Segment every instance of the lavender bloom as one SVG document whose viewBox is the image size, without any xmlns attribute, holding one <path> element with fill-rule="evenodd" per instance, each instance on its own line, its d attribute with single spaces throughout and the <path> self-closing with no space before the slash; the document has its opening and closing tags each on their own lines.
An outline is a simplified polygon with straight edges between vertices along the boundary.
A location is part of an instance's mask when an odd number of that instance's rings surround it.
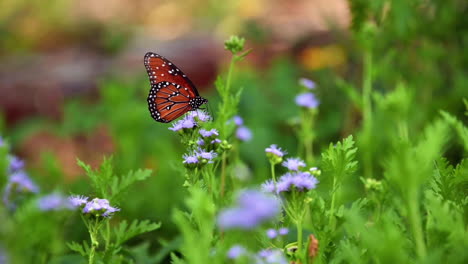
<svg viewBox="0 0 468 264">
<path fill-rule="evenodd" d="M 239 245 L 234 245 L 228 250 L 227 255 L 229 259 L 236 259 L 246 254 L 246 250 L 243 246 Z"/>
<path fill-rule="evenodd" d="M 260 251 L 257 255 L 257 262 L 255 263 L 262 264 L 288 264 L 288 262 L 282 251 L 277 249 L 267 249 Z"/>
<path fill-rule="evenodd" d="M 278 234 L 282 236 L 287 235 L 289 233 L 289 229 L 284 227 L 282 229 L 281 227 L 278 231 Z"/>
<path fill-rule="evenodd" d="M 286 151 L 284 151 L 275 144 L 273 144 L 269 146 L 271 147 L 266 148 L 265 150 L 267 154 L 270 153 L 278 157 L 283 157 L 286 153 L 287 155 Z"/>
<path fill-rule="evenodd" d="M 251 190 L 246 190 L 238 196 L 238 207 L 230 208 L 223 210 L 218 217 L 218 224 L 221 229 L 233 229 L 237 228 L 242 229 L 252 229 L 264 222 L 275 217 L 280 211 L 280 205 L 278 200 L 273 197 L 269 196 L 257 191 Z"/>
<path fill-rule="evenodd" d="M 306 165 L 304 161 L 298 158 L 288 158 L 287 160 L 282 163 L 282 165 L 292 171 L 298 171 L 300 167 L 305 167 Z"/>
<path fill-rule="evenodd" d="M 198 163 L 198 159 L 197 155 L 190 155 L 184 154 L 183 157 L 184 159 L 183 163 L 186 164 L 194 164 Z"/>
<path fill-rule="evenodd" d="M 198 109 L 194 111 L 190 111 L 186 116 L 187 117 L 189 117 L 196 121 L 206 122 L 212 120 L 212 118 L 207 112 L 200 109 Z"/>
<path fill-rule="evenodd" d="M 115 212 L 120 211 L 120 209 L 113 207 L 109 205 L 109 201 L 106 199 L 100 199 L 96 198 L 88 202 L 87 202 L 85 206 L 82 211 L 82 212 L 86 214 L 89 213 L 97 213 L 98 217 L 101 212 L 103 217 L 110 217 Z"/>
<path fill-rule="evenodd" d="M 243 124 L 243 119 L 239 116 L 234 116 L 233 119 L 232 119 L 237 126 L 242 126 Z"/>
<path fill-rule="evenodd" d="M 261 190 L 267 193 L 275 193 L 275 188 L 276 190 L 275 184 L 273 180 L 267 180 L 266 182 L 261 185 Z"/>
<path fill-rule="evenodd" d="M 300 78 L 299 80 L 299 84 L 307 88 L 312 90 L 313 89 L 315 88 L 316 84 L 312 80 L 305 78 Z"/>
<path fill-rule="evenodd" d="M 250 141 L 252 137 L 252 133 L 251 130 L 244 126 L 241 126 L 237 128 L 236 132 L 236 136 L 239 140 L 244 141 Z"/>
<path fill-rule="evenodd" d="M 24 165 L 24 161 L 15 156 L 9 156 L 9 172 L 12 173 L 17 172 L 23 169 Z"/>
<path fill-rule="evenodd" d="M 16 189 L 20 192 L 28 192 L 37 193 L 39 190 L 38 186 L 32 182 L 32 180 L 28 177 L 26 173 L 22 171 L 18 171 L 10 175 L 9 184 L 8 182 L 7 188 L 9 187 L 11 188 L 16 187 Z"/>
<path fill-rule="evenodd" d="M 205 145 L 205 143 L 203 139 L 202 138 L 198 138 L 197 141 L 197 145 L 201 146 Z"/>
<path fill-rule="evenodd" d="M 204 159 L 208 161 L 208 163 L 212 163 L 214 158 L 218 157 L 217 156 L 217 153 L 213 152 L 215 151 L 210 151 L 208 152 L 202 149 L 199 149 L 196 153 L 199 158 Z"/>
<path fill-rule="evenodd" d="M 184 129 L 191 129 L 197 126 L 197 125 L 192 116 L 187 115 L 183 119 L 176 121 L 178 122 L 173 123 L 173 126 L 169 128 L 168 129 L 176 132 Z"/>
<path fill-rule="evenodd" d="M 73 207 L 79 207 L 86 204 L 87 203 L 89 198 L 85 196 L 79 195 L 73 195 L 68 198 L 68 199 L 70 203 Z"/>
<path fill-rule="evenodd" d="M 307 92 L 309 93 L 303 93 L 296 96 L 295 100 L 297 105 L 300 106 L 305 107 L 310 109 L 317 108 L 320 102 L 318 100 L 313 93 Z"/>
<path fill-rule="evenodd" d="M 0 264 L 5 264 L 9 263 L 8 258 L 6 254 L 6 253 L 2 247 L 0 247 Z M 0 139 L 0 147 L 2 143 L 1 141 L 1 137 Z"/>
<path fill-rule="evenodd" d="M 214 145 L 215 144 L 220 144 L 222 141 L 220 139 L 216 138 L 214 139 L 210 142 L 210 143 Z"/>
<path fill-rule="evenodd" d="M 215 136 L 219 136 L 219 132 L 215 129 L 208 130 L 202 129 L 201 128 L 199 132 L 201 136 L 206 138 L 209 137 Z"/>
<path fill-rule="evenodd" d="M 288 173 L 284 175 L 278 180 L 277 187 L 277 193 L 284 192 L 288 192 L 293 190 L 294 188 L 299 191 L 310 190 L 315 188 L 318 181 L 317 179 L 307 172 L 297 172 L 293 173 Z"/>
<path fill-rule="evenodd" d="M 278 233 L 275 229 L 270 228 L 270 230 L 269 228 L 266 232 L 267 237 L 271 239 L 273 239 L 277 237 Z"/>
<path fill-rule="evenodd" d="M 71 209 L 74 207 L 73 206 L 69 200 L 64 196 L 60 194 L 55 193 L 48 195 L 44 196 L 38 200 L 38 205 L 39 209 L 43 211 L 47 211 L 65 209 Z"/>
</svg>

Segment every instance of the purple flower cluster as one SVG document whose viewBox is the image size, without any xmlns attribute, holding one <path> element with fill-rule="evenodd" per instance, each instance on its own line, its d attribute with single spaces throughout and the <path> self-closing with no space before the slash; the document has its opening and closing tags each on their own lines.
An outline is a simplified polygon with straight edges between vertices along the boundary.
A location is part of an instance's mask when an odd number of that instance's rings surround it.
<svg viewBox="0 0 468 264">
<path fill-rule="evenodd" d="M 19 171 L 23 169 L 24 167 L 24 161 L 15 156 L 11 155 L 9 157 L 8 155 L 9 161 L 9 171 L 10 173 L 14 173 Z"/>
<path fill-rule="evenodd" d="M 281 148 L 277 147 L 276 143 L 269 146 L 271 147 L 266 148 L 265 151 L 267 155 L 273 155 L 280 158 L 287 154 L 287 152 L 282 150 Z"/>
<path fill-rule="evenodd" d="M 318 107 L 320 103 L 319 101 L 314 94 L 310 92 L 305 92 L 307 93 L 302 93 L 296 96 L 295 100 L 297 105 L 303 107 L 311 109 L 314 109 Z"/>
<path fill-rule="evenodd" d="M 82 212 L 85 214 L 91 214 L 97 216 L 101 216 L 110 218 L 115 212 L 120 211 L 120 209 L 115 207 L 110 206 L 108 199 L 103 199 L 95 198 L 90 201 L 87 200 L 90 198 L 83 196 L 69 196 L 69 200 L 72 205 L 77 208 L 82 208 Z"/>
<path fill-rule="evenodd" d="M 217 157 L 217 153 L 212 150 L 211 151 L 207 151 L 203 149 L 199 148 L 199 149 L 191 154 L 184 154 L 183 157 L 184 161 L 183 162 L 186 166 L 190 167 L 194 167 L 208 163 L 213 163 L 213 160 Z"/>
<path fill-rule="evenodd" d="M 315 189 L 317 184 L 318 184 L 318 180 L 308 172 L 291 172 L 285 174 L 281 177 L 279 179 L 276 183 L 271 180 L 268 180 L 262 184 L 261 188 L 263 192 L 270 193 L 274 193 L 289 192 L 294 190 L 301 191 L 307 191 L 313 189 Z"/>
<path fill-rule="evenodd" d="M 237 259 L 245 256 L 249 258 L 250 262 L 248 263 L 263 264 L 289 264 L 284 254 L 281 250 L 277 249 L 266 249 L 262 250 L 255 254 L 250 252 L 244 247 L 240 245 L 233 245 L 228 251 L 226 256 L 230 259 Z"/>
<path fill-rule="evenodd" d="M 291 191 L 294 189 L 300 191 L 307 191 L 315 188 L 318 182 L 318 180 L 308 172 L 297 172 L 293 173 L 287 173 L 280 178 L 277 183 L 276 187 L 278 193 Z"/>
<path fill-rule="evenodd" d="M 306 165 L 304 161 L 299 158 L 289 158 L 281 164 L 287 168 L 291 171 L 299 171 L 300 166 L 301 167 L 305 167 Z"/>
<path fill-rule="evenodd" d="M 235 134 L 237 139 L 244 142 L 249 141 L 252 139 L 252 133 L 250 129 L 243 125 L 244 123 L 243 119 L 239 116 L 234 116 L 233 119 L 232 119 L 237 128 L 236 127 L 236 132 Z"/>
<path fill-rule="evenodd" d="M 53 193 L 39 198 L 38 202 L 38 206 L 40 210 L 44 211 L 48 211 L 66 209 L 73 209 L 74 207 L 68 198 L 60 194 L 56 193 Z"/>
<path fill-rule="evenodd" d="M 312 80 L 305 78 L 300 78 L 299 80 L 299 84 L 311 90 L 314 89 L 315 89 L 316 84 Z"/>
<path fill-rule="evenodd" d="M 169 130 L 176 131 L 182 131 L 185 129 L 192 129 L 196 127 L 197 127 L 199 122 L 206 122 L 211 120 L 212 119 L 210 115 L 204 111 L 199 109 L 195 110 L 197 111 L 191 111 L 186 114 L 183 118 L 175 122 L 172 127 L 169 128 Z"/>
<path fill-rule="evenodd" d="M 199 132 L 201 136 L 202 137 L 197 140 L 197 144 L 200 146 L 203 146 L 208 149 L 212 149 L 216 147 L 216 145 L 220 144 L 221 142 L 221 140 L 216 136 L 219 136 L 219 132 L 215 129 L 208 130 L 202 129 L 201 128 Z"/>
<path fill-rule="evenodd" d="M 257 254 L 256 259 L 256 264 L 287 264 L 289 263 L 284 254 L 282 250 L 276 249 L 264 249 Z"/>
<path fill-rule="evenodd" d="M 284 227 L 283 228 L 279 228 L 278 230 L 271 228 L 266 231 L 266 234 L 268 238 L 273 239 L 277 237 L 278 235 L 283 236 L 287 235 L 289 231 L 289 229 Z"/>
<path fill-rule="evenodd" d="M 255 190 L 246 190 L 239 195 L 237 201 L 237 206 L 223 210 L 218 217 L 218 225 L 220 228 L 225 230 L 230 229 L 239 229 L 250 230 L 267 221 L 277 216 L 280 211 L 280 203 L 278 199 Z"/>
<path fill-rule="evenodd" d="M 244 246 L 238 245 L 234 245 L 228 250 L 227 255 L 229 259 L 236 259 L 244 255 L 246 255 L 247 251 Z"/>
</svg>

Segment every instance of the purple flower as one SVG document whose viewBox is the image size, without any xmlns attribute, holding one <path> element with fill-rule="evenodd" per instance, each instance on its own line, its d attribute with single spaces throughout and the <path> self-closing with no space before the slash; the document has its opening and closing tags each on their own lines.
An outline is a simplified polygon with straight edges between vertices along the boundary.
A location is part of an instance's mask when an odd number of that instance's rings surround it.
<svg viewBox="0 0 468 264">
<path fill-rule="evenodd" d="M 288 262 L 282 251 L 278 249 L 265 249 L 257 253 L 257 263 L 266 264 L 288 264 Z"/>
<path fill-rule="evenodd" d="M 241 126 L 237 128 L 236 132 L 236 136 L 239 140 L 243 141 L 247 141 L 251 140 L 252 136 L 252 133 L 250 129 L 244 126 Z"/>
<path fill-rule="evenodd" d="M 209 151 L 209 152 L 202 149 L 199 149 L 196 153 L 199 158 L 203 159 L 208 161 L 208 163 L 212 163 L 214 158 L 216 158 L 218 154 L 213 151 Z"/>
<path fill-rule="evenodd" d="M 299 80 L 299 84 L 309 89 L 314 89 L 316 85 L 312 80 L 305 78 L 300 78 Z"/>
<path fill-rule="evenodd" d="M 275 184 L 273 180 L 267 180 L 266 182 L 261 185 L 261 190 L 267 193 L 275 193 L 275 188 L 276 190 Z"/>
<path fill-rule="evenodd" d="M 174 123 L 173 123 L 172 127 L 168 128 L 168 129 L 176 132 L 184 129 L 191 129 L 197 126 L 197 125 L 192 116 L 186 115 L 183 119 L 179 120 Z"/>
<path fill-rule="evenodd" d="M 282 163 L 282 165 L 292 171 L 298 171 L 300 167 L 305 167 L 306 165 L 304 161 L 298 158 L 288 158 L 287 160 Z"/>
<path fill-rule="evenodd" d="M 273 144 L 269 146 L 271 147 L 266 148 L 265 150 L 267 154 L 270 153 L 278 157 L 283 157 L 286 153 L 286 151 L 284 151 L 275 144 Z"/>
<path fill-rule="evenodd" d="M 276 217 L 280 210 L 280 205 L 279 200 L 274 197 L 266 195 L 258 191 L 252 190 L 246 190 L 240 194 L 237 200 L 238 206 L 236 207 L 226 209 L 222 211 L 218 217 L 218 224 L 221 229 L 233 229 L 237 228 L 242 229 L 252 229 L 266 221 Z"/>
<path fill-rule="evenodd" d="M 238 126 L 242 126 L 243 124 L 243 119 L 239 116 L 234 116 L 232 120 L 233 120 L 237 127 Z"/>
<path fill-rule="evenodd" d="M 222 142 L 220 139 L 216 138 L 214 139 L 210 142 L 210 143 L 214 145 L 214 144 L 218 144 Z"/>
<path fill-rule="evenodd" d="M 277 186 L 277 193 L 292 191 L 293 188 L 299 191 L 310 190 L 315 188 L 318 180 L 309 173 L 307 172 L 297 172 L 293 173 L 287 173 L 281 177 L 278 181 Z"/>
<path fill-rule="evenodd" d="M 197 121 L 206 122 L 212 120 L 212 117 L 206 112 L 200 109 L 198 109 L 194 111 L 190 111 L 186 116 L 186 117 L 190 117 L 194 120 Z"/>
<path fill-rule="evenodd" d="M 184 154 L 183 156 L 184 160 L 183 163 L 186 164 L 197 164 L 198 162 L 198 156 L 196 155 L 192 155 Z"/>
<path fill-rule="evenodd" d="M 269 228 L 266 232 L 267 237 L 271 239 L 273 239 L 277 237 L 278 233 L 275 229 L 270 228 L 270 230 Z"/>
<path fill-rule="evenodd" d="M 203 139 L 202 138 L 198 138 L 197 141 L 197 145 L 201 146 L 205 145 L 205 143 Z"/>
<path fill-rule="evenodd" d="M 47 211 L 65 209 L 71 209 L 74 207 L 71 203 L 66 197 L 62 195 L 57 193 L 53 193 L 42 197 L 38 200 L 38 205 L 39 209 L 43 211 Z"/>
<path fill-rule="evenodd" d="M 208 130 L 202 129 L 201 128 L 199 132 L 201 136 L 205 138 L 215 136 L 219 136 L 219 132 L 215 129 Z"/>
<path fill-rule="evenodd" d="M 12 173 L 19 171 L 24 168 L 24 161 L 15 156 L 9 156 L 9 172 Z"/>
<path fill-rule="evenodd" d="M 318 99 L 317 99 L 313 93 L 307 92 L 308 93 L 304 93 L 297 95 L 295 100 L 297 105 L 300 106 L 312 109 L 318 107 L 319 103 Z"/>
<path fill-rule="evenodd" d="M 100 213 L 103 217 L 110 217 L 115 212 L 120 211 L 120 209 L 113 207 L 109 205 L 109 201 L 106 199 L 100 199 L 96 198 L 88 202 L 87 202 L 85 206 L 82 211 L 82 212 L 86 214 L 91 213 L 89 214 L 94 213 L 98 215 L 99 217 Z"/>
<path fill-rule="evenodd" d="M 278 234 L 282 236 L 287 235 L 289 233 L 289 229 L 285 227 L 283 227 L 278 230 Z"/>
<path fill-rule="evenodd" d="M 75 207 L 79 207 L 86 204 L 87 203 L 89 198 L 85 196 L 81 195 L 73 195 L 68 198 L 68 199 L 72 206 Z"/>
<path fill-rule="evenodd" d="M 17 191 L 22 192 L 28 192 L 37 193 L 39 190 L 38 186 L 32 182 L 32 180 L 28 177 L 26 173 L 22 171 L 18 171 L 10 175 L 9 183 L 8 183 L 7 187 L 11 185 L 11 188 L 16 188 Z"/>
<path fill-rule="evenodd" d="M 229 259 L 236 259 L 246 254 L 246 250 L 243 246 L 239 245 L 234 245 L 228 250 L 227 255 Z"/>
</svg>

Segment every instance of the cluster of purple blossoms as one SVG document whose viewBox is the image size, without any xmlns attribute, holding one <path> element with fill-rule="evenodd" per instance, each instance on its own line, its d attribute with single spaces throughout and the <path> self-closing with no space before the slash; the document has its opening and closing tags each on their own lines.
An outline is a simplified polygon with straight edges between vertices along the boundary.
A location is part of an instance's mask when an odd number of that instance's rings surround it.
<svg viewBox="0 0 468 264">
<path fill-rule="evenodd" d="M 8 208 L 12 209 L 16 209 L 16 202 L 21 199 L 23 194 L 37 193 L 39 192 L 39 188 L 28 176 L 25 172 L 20 170 L 11 174 L 9 177 L 9 180 L 5 188 L 3 196 L 3 201 Z"/>
<path fill-rule="evenodd" d="M 276 146 L 278 145 L 274 144 L 273 144 L 269 146 L 271 147 L 266 148 L 265 151 L 267 155 L 273 155 L 280 158 L 287 154 L 287 152 Z"/>
<path fill-rule="evenodd" d="M 295 101 L 298 106 L 304 107 L 310 109 L 314 109 L 318 107 L 320 103 L 319 101 L 314 94 L 310 92 L 305 92 L 307 93 L 302 93 L 296 96 Z"/>
<path fill-rule="evenodd" d="M 256 264 L 287 264 L 289 263 L 287 259 L 282 250 L 278 249 L 264 249 L 257 254 L 256 259 Z"/>
<path fill-rule="evenodd" d="M 24 161 L 15 156 L 11 155 L 9 157 L 8 155 L 9 163 L 9 173 L 14 173 L 20 171 L 24 168 Z"/>
<path fill-rule="evenodd" d="M 195 167 L 209 163 L 213 163 L 213 160 L 217 157 L 217 153 L 212 150 L 211 151 L 207 151 L 203 149 L 199 148 L 196 152 L 195 150 L 192 154 L 184 154 L 183 157 L 184 161 L 182 162 L 184 163 L 186 167 Z"/>
<path fill-rule="evenodd" d="M 70 201 L 67 197 L 61 194 L 57 193 L 51 193 L 53 194 L 46 195 L 38 199 L 38 206 L 40 210 L 45 211 L 49 211 L 65 209 L 73 209 L 74 207 Z"/>
<path fill-rule="evenodd" d="M 289 233 L 289 229 L 284 227 L 283 228 L 279 228 L 278 230 L 271 228 L 266 231 L 266 234 L 268 238 L 273 239 L 277 237 L 278 235 L 280 236 L 284 236 L 288 234 Z"/>
<path fill-rule="evenodd" d="M 191 111 L 186 114 L 183 118 L 173 123 L 172 127 L 169 128 L 169 130 L 176 131 L 182 131 L 185 129 L 192 129 L 196 127 L 198 127 L 199 122 L 206 122 L 212 120 L 211 116 L 203 110 L 198 109 L 195 111 Z"/>
<path fill-rule="evenodd" d="M 303 92 L 305 93 L 301 93 L 296 96 L 295 101 L 298 106 L 304 107 L 308 109 L 314 109 L 318 107 L 320 103 L 320 102 L 316 97 L 314 93 L 310 92 Z M 309 90 L 311 90 L 315 89 L 316 84 L 311 80 L 305 78 L 301 78 L 300 80 L 299 78 L 299 84 Z"/>
<path fill-rule="evenodd" d="M 318 184 L 318 180 L 308 172 L 289 172 L 280 177 L 276 183 L 271 180 L 266 181 L 261 187 L 264 192 L 269 193 L 276 193 L 278 194 L 282 192 L 289 192 L 294 190 L 302 192 L 312 190 L 310 189 L 315 189 L 317 184 Z"/>
<path fill-rule="evenodd" d="M 276 198 L 255 190 L 246 190 L 239 195 L 237 201 L 237 206 L 223 210 L 218 217 L 218 225 L 222 230 L 233 229 L 239 229 L 250 230 L 267 221 L 276 217 L 280 212 L 280 201 Z"/>
<path fill-rule="evenodd" d="M 300 78 L 299 80 L 299 84 L 305 87 L 310 90 L 315 89 L 316 84 L 312 80 L 305 78 Z"/>
<path fill-rule="evenodd" d="M 287 264 L 288 262 L 284 254 L 281 250 L 277 249 L 266 249 L 259 251 L 256 255 L 250 252 L 244 247 L 240 245 L 233 245 L 228 251 L 226 256 L 230 259 L 236 259 L 247 256 L 251 261 L 251 263 L 260 264 Z"/>
<path fill-rule="evenodd" d="M 90 198 L 83 196 L 70 196 L 69 201 L 73 207 L 78 208 L 82 208 L 82 213 L 105 217 L 109 218 L 116 212 L 121 210 L 115 207 L 110 206 L 108 199 L 103 199 L 95 198 L 90 201 L 87 200 Z"/>
<path fill-rule="evenodd" d="M 221 143 L 221 139 L 217 138 L 219 136 L 219 132 L 215 129 L 208 130 L 202 129 L 200 129 L 199 132 L 201 136 L 202 137 L 197 140 L 197 144 L 200 146 L 203 146 L 208 149 L 214 148 L 219 144 Z"/>
<path fill-rule="evenodd" d="M 305 162 L 299 158 L 289 158 L 281 164 L 287 168 L 291 171 L 299 171 L 300 168 L 306 166 Z"/>
<path fill-rule="evenodd" d="M 237 139 L 244 142 L 249 141 L 252 139 L 252 133 L 250 129 L 245 126 L 244 125 L 243 119 L 239 116 L 234 116 L 233 119 L 232 119 L 237 128 L 236 127 L 236 132 L 235 134 Z"/>
</svg>

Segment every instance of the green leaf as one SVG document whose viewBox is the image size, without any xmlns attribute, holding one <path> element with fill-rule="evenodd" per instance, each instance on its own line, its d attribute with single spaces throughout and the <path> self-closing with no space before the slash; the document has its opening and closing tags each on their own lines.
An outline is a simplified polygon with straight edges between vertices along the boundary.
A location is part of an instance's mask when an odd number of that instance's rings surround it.
<svg viewBox="0 0 468 264">
<path fill-rule="evenodd" d="M 125 219 L 120 224 L 114 231 L 116 238 L 116 244 L 121 245 L 130 239 L 136 236 L 144 233 L 153 231 L 160 228 L 161 224 L 152 222 L 148 220 L 141 221 L 135 220 L 129 225 Z"/>
<path fill-rule="evenodd" d="M 69 248 L 73 251 L 78 252 L 81 256 L 86 257 L 89 255 L 90 249 L 90 248 L 86 241 L 83 241 L 83 245 L 80 244 L 76 242 L 72 241 L 73 242 L 68 242 L 66 243 Z"/>
<path fill-rule="evenodd" d="M 357 161 L 355 161 L 355 156 L 358 149 L 354 146 L 354 142 L 352 134 L 345 139 L 341 142 L 336 143 L 336 145 L 330 144 L 328 150 L 322 154 L 322 164 L 324 171 L 331 174 L 335 176 L 340 183 L 343 178 L 350 175 L 356 171 L 357 167 Z"/>
<path fill-rule="evenodd" d="M 142 181 L 146 179 L 151 175 L 152 171 L 148 169 L 140 169 L 136 171 L 130 171 L 127 175 L 123 175 L 119 177 L 114 177 L 112 181 L 111 188 L 111 195 L 110 199 L 114 200 L 119 196 L 130 186 L 134 183 L 138 181 Z"/>
</svg>

